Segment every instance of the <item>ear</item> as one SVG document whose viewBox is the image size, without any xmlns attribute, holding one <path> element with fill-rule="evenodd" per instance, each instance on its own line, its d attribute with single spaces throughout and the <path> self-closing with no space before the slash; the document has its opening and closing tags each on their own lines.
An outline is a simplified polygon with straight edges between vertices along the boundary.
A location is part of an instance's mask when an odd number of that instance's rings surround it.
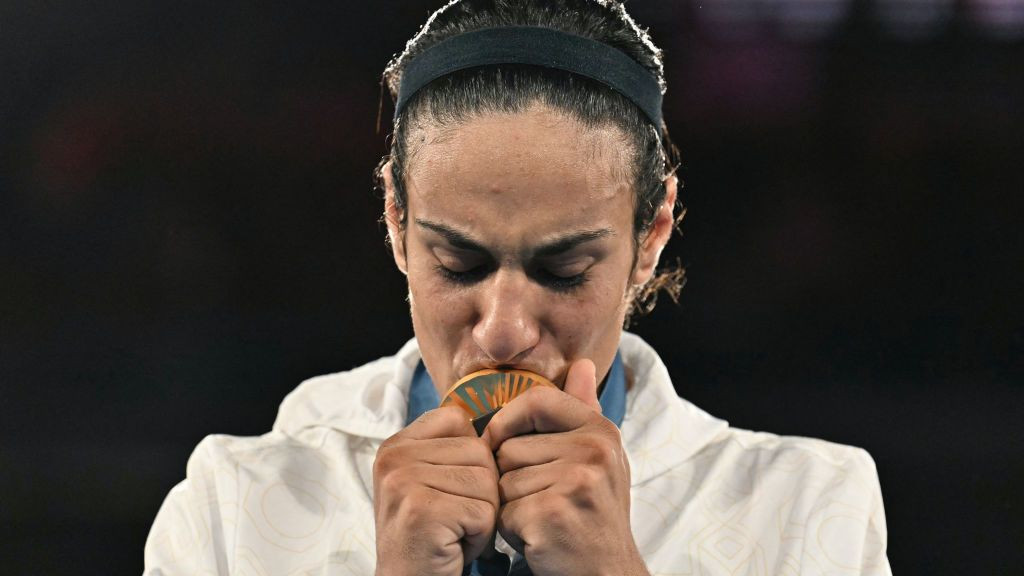
<svg viewBox="0 0 1024 576">
<path fill-rule="evenodd" d="M 392 161 L 388 160 L 381 168 L 380 173 L 383 179 L 385 190 L 385 208 L 384 217 L 388 231 L 388 236 L 396 266 L 402 273 L 407 275 L 407 269 L 406 252 L 404 244 L 404 231 L 401 223 L 403 216 L 395 201 L 395 189 L 392 168 Z"/>
<path fill-rule="evenodd" d="M 671 175 L 665 182 L 666 192 L 664 200 L 658 209 L 653 223 L 642 242 L 638 252 L 636 267 L 633 272 L 633 285 L 640 286 L 646 284 L 653 276 L 659 261 L 661 253 L 670 238 L 675 224 L 674 211 L 677 195 L 677 189 L 678 181 L 675 175 Z"/>
</svg>

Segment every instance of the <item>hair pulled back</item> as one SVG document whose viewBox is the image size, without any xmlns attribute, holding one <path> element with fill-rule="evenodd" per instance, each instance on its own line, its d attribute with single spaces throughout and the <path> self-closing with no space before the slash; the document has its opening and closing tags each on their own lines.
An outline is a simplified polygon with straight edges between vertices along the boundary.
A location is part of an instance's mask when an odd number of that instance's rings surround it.
<svg viewBox="0 0 1024 576">
<path fill-rule="evenodd" d="M 455 72 L 431 82 L 412 97 L 394 123 L 389 156 L 378 166 L 378 184 L 382 184 L 380 171 L 390 160 L 396 205 L 404 223 L 406 202 L 405 175 L 412 156 L 417 152 L 411 133 L 427 123 L 440 126 L 458 124 L 484 112 L 517 113 L 539 103 L 563 113 L 587 127 L 614 125 L 625 135 L 631 155 L 630 168 L 634 192 L 634 242 L 638 244 L 651 225 L 665 197 L 665 179 L 673 175 L 677 154 L 664 125 L 655 127 L 631 100 L 600 83 L 565 71 L 522 65 L 491 65 Z M 434 13 L 387 67 L 382 77 L 393 98 L 397 97 L 406 63 L 440 41 L 468 32 L 502 26 L 534 26 L 550 28 L 596 40 L 620 50 L 651 72 L 665 92 L 665 83 L 661 52 L 617 0 L 452 0 Z M 684 282 L 683 269 L 660 273 L 645 286 L 635 288 L 629 316 L 637 310 L 647 312 L 654 307 L 657 291 L 665 289 L 675 301 Z"/>
</svg>

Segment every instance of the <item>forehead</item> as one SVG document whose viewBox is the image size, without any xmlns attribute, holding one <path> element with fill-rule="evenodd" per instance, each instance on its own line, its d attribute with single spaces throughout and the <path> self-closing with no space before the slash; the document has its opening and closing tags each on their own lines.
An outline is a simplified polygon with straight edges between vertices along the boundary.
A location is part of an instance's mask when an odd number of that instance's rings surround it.
<svg viewBox="0 0 1024 576">
<path fill-rule="evenodd" d="M 453 125 L 426 124 L 410 133 L 411 153 L 406 174 L 409 208 L 418 217 L 459 221 L 464 226 L 503 221 L 503 226 L 509 227 L 524 219 L 537 228 L 557 232 L 559 228 L 587 226 L 600 220 L 607 224 L 632 221 L 632 179 L 629 163 L 632 157 L 629 144 L 621 130 L 613 126 L 585 126 L 574 119 L 543 106 L 537 105 L 521 112 L 481 114 Z"/>
</svg>

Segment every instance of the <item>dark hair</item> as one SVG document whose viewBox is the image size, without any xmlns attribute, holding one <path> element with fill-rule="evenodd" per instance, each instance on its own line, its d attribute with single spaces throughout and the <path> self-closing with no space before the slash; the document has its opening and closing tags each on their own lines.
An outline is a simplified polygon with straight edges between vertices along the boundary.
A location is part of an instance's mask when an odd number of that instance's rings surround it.
<svg viewBox="0 0 1024 576">
<path fill-rule="evenodd" d="M 566 114 L 587 126 L 614 125 L 624 132 L 633 151 L 632 176 L 634 183 L 634 243 L 649 229 L 665 196 L 665 181 L 675 170 L 677 153 L 664 126 L 655 127 L 631 100 L 596 81 L 559 70 L 521 65 L 491 65 L 459 71 L 435 80 L 417 92 L 394 122 L 390 154 L 378 167 L 378 184 L 382 184 L 380 171 L 390 159 L 396 208 L 404 215 L 405 200 L 404 177 L 413 149 L 409 133 L 427 121 L 438 125 L 456 124 L 478 114 L 488 112 L 519 112 L 538 102 Z M 593 39 L 621 50 L 653 74 L 664 92 L 665 85 L 661 51 L 651 42 L 645 30 L 638 27 L 620 2 L 613 0 L 453 0 L 433 14 L 384 71 L 383 81 L 396 99 L 406 63 L 430 47 L 446 39 L 469 31 L 504 26 L 537 26 L 551 28 Z M 646 312 L 653 308 L 658 290 L 665 289 L 675 301 L 684 281 L 683 269 L 679 268 L 658 275 L 636 292 L 627 318 L 637 309 Z"/>
</svg>

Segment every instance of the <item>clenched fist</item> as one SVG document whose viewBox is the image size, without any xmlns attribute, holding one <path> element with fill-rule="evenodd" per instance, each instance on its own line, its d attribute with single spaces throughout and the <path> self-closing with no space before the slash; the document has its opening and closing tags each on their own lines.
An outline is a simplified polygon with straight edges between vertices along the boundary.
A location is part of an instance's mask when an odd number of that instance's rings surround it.
<svg viewBox="0 0 1024 576">
<path fill-rule="evenodd" d="M 501 509 L 498 524 L 499 531 L 506 541 L 524 555 L 534 576 L 615 574 L 619 576 L 648 573 L 634 542 L 630 525 L 630 469 L 617 427 L 600 413 L 593 363 L 588 360 L 574 362 L 568 373 L 564 391 L 543 387 L 535 387 L 513 400 L 493 417 L 482 437 L 495 452 L 500 478 Z"/>
<path fill-rule="evenodd" d="M 430 575 L 461 576 L 463 567 L 480 555 L 491 542 L 495 531 L 498 506 L 498 474 L 492 450 L 477 434 L 463 412 L 459 408 L 449 407 L 430 411 L 384 442 L 378 450 L 373 472 L 374 500 L 378 576 Z"/>
</svg>

